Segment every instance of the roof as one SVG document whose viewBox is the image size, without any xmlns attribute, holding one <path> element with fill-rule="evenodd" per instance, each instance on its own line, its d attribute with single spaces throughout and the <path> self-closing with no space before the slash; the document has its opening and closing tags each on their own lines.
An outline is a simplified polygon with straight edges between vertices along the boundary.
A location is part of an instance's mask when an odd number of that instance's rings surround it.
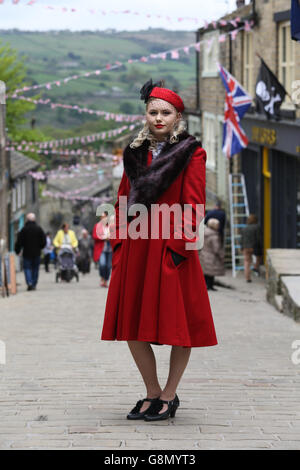
<svg viewBox="0 0 300 470">
<path fill-rule="evenodd" d="M 28 172 L 36 169 L 39 167 L 40 163 L 26 156 L 19 152 L 15 151 L 10 151 L 9 156 L 10 154 L 10 174 L 12 179 L 16 179 L 19 177 L 23 176 Z"/>
<path fill-rule="evenodd" d="M 229 21 L 235 19 L 238 15 L 242 20 L 243 21 L 247 18 L 252 17 L 253 13 L 253 4 L 252 2 L 248 4 L 236 9 L 230 13 L 224 15 L 216 20 L 217 22 L 223 20 Z M 201 33 L 204 34 L 213 30 L 215 30 L 213 26 L 212 22 L 210 22 L 208 28 L 204 27 L 201 27 L 197 30 Z M 230 27 L 233 29 L 233 26 Z M 220 26 L 218 26 L 219 30 Z"/>
</svg>

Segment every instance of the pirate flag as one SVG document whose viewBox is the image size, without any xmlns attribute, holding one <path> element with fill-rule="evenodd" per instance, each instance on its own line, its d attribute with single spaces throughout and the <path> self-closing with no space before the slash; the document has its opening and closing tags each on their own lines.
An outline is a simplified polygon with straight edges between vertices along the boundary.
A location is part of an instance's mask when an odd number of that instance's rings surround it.
<svg viewBox="0 0 300 470">
<path fill-rule="evenodd" d="M 292 0 L 291 9 L 291 36 L 293 40 L 300 41 L 300 0 Z"/>
<path fill-rule="evenodd" d="M 256 111 L 259 113 L 265 113 L 268 119 L 274 118 L 277 120 L 280 118 L 279 113 L 280 107 L 285 98 L 285 96 L 287 93 L 285 89 L 281 84 L 273 73 L 268 67 L 261 57 L 261 65 L 257 79 L 256 86 Z"/>
</svg>

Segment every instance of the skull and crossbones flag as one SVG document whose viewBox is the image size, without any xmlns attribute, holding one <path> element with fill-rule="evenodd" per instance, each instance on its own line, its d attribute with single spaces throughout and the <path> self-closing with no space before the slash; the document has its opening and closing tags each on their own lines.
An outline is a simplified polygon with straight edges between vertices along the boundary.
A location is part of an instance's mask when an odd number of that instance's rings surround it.
<svg viewBox="0 0 300 470">
<path fill-rule="evenodd" d="M 274 74 L 268 67 L 261 57 L 261 65 L 257 79 L 256 86 L 256 108 L 257 112 L 262 114 L 265 113 L 268 119 L 274 118 L 278 120 L 280 107 L 285 98 L 287 93 L 285 89 Z"/>
</svg>

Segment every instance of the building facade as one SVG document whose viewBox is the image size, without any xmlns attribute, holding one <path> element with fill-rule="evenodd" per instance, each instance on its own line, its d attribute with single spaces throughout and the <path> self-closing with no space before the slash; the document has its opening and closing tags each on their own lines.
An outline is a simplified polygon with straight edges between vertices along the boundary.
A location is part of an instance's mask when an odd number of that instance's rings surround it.
<svg viewBox="0 0 300 470">
<path fill-rule="evenodd" d="M 40 164 L 36 161 L 27 157 L 21 153 L 16 151 L 8 151 L 7 153 L 10 163 L 10 196 L 9 203 L 7 208 L 9 213 L 9 244 L 8 248 L 11 252 L 14 251 L 14 247 L 18 232 L 22 229 L 25 223 L 26 214 L 30 212 L 34 212 L 39 220 L 39 205 L 38 182 L 28 173 L 31 171 L 37 170 Z"/>
<path fill-rule="evenodd" d="M 198 68 L 197 72 L 199 111 L 201 118 L 201 138 L 207 153 L 207 208 L 213 205 L 215 199 L 221 199 L 228 211 L 228 176 L 230 172 L 242 172 L 245 178 L 250 211 L 258 216 L 263 233 L 264 251 L 268 248 L 300 248 L 300 106 L 300 77 L 300 44 L 291 40 L 290 21 L 290 0 L 256 0 L 247 5 L 242 1 L 238 2 L 239 8 L 221 19 L 226 20 L 227 26 L 215 26 L 197 31 L 197 40 L 206 41 L 198 54 Z M 225 91 L 218 72 L 217 62 L 221 63 L 243 86 L 254 100 L 256 81 L 260 66 L 260 55 L 289 93 L 281 107 L 281 118 L 277 121 L 267 119 L 265 115 L 257 114 L 254 104 L 243 118 L 241 124 L 249 140 L 248 148 L 228 160 L 222 152 L 222 144 Z M 227 23 L 239 16 L 238 27 L 244 26 L 245 21 L 253 22 L 251 30 L 240 29 L 233 41 L 230 34 L 234 25 Z"/>
</svg>

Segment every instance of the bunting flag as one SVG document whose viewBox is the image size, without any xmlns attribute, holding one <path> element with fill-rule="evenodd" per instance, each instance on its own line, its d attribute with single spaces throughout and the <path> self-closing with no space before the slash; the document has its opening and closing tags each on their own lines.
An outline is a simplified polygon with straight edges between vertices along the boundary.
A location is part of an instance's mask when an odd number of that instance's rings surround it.
<svg viewBox="0 0 300 470">
<path fill-rule="evenodd" d="M 69 146 L 78 143 L 87 144 L 103 140 L 105 140 L 107 136 L 112 133 L 116 133 L 113 135 L 118 135 L 127 130 L 132 131 L 143 123 L 138 123 L 132 124 L 129 126 L 123 126 L 119 128 L 100 132 L 95 134 L 82 136 L 76 136 L 65 139 L 37 142 L 39 141 L 30 141 L 12 142 L 10 145 L 14 147 L 18 150 L 22 150 L 25 146 L 36 146 L 41 149 L 60 147 Z"/>
<path fill-rule="evenodd" d="M 133 115 L 118 113 L 113 113 L 106 111 L 89 109 L 87 108 L 82 108 L 77 105 L 71 105 L 58 103 L 54 103 L 49 99 L 44 100 L 40 99 L 35 99 L 15 94 L 10 96 L 11 99 L 16 99 L 31 102 L 37 105 L 39 104 L 43 105 L 47 105 L 51 107 L 51 109 L 61 108 L 73 111 L 80 113 L 86 113 L 92 115 L 103 116 L 105 120 L 113 120 L 117 122 L 133 122 L 139 120 L 144 119 L 144 115 Z"/>
<path fill-rule="evenodd" d="M 268 119 L 275 118 L 277 121 L 280 117 L 280 107 L 285 98 L 287 93 L 285 89 L 274 74 L 269 68 L 261 57 L 261 65 L 257 79 L 256 86 L 256 109 L 258 113 L 265 114 Z"/>
<path fill-rule="evenodd" d="M 300 0 L 292 0 L 291 9 L 291 35 L 292 39 L 296 41 L 300 41 Z"/>
<path fill-rule="evenodd" d="M 44 190 L 42 193 L 43 198 L 44 197 L 50 197 L 60 199 L 76 201 L 76 200 L 81 201 L 85 201 L 98 202 L 96 203 L 103 202 L 107 202 L 112 200 L 112 198 L 110 197 L 93 197 L 74 195 L 66 195 L 65 193 L 61 192 L 53 192 L 48 190 Z"/>
<path fill-rule="evenodd" d="M 231 157 L 235 154 L 239 152 L 248 145 L 248 140 L 246 135 L 240 125 L 240 121 L 252 103 L 252 99 L 239 83 L 225 68 L 218 64 L 221 79 L 226 91 L 225 110 L 223 132 L 223 151 L 227 158 Z"/>
<path fill-rule="evenodd" d="M 182 23 L 183 22 L 192 22 L 198 25 L 202 22 L 202 28 L 207 29 L 212 25 L 215 29 L 221 26 L 226 26 L 227 24 L 231 24 L 236 27 L 241 20 L 239 17 L 228 21 L 224 20 L 214 21 L 209 22 L 206 20 L 201 20 L 197 17 L 172 17 L 153 13 L 149 13 L 133 10 L 109 10 L 85 8 L 85 9 L 71 7 L 46 5 L 37 2 L 39 0 L 27 0 L 26 3 L 21 4 L 19 0 L 11 0 L 12 5 L 27 6 L 40 6 L 49 11 L 75 14 L 74 13 L 84 14 L 82 13 L 87 12 L 92 15 L 99 14 L 103 16 L 114 15 L 131 15 L 144 17 L 148 19 L 156 19 L 165 20 L 171 23 L 176 22 Z M 0 0 L 0 5 L 5 3 L 5 0 Z M 6 4 L 10 2 L 7 0 Z"/>
<path fill-rule="evenodd" d="M 189 53 L 191 48 L 199 52 L 201 47 L 206 47 L 210 48 L 212 44 L 212 39 L 204 39 L 204 40 L 184 46 L 154 54 L 153 53 L 148 56 L 143 56 L 138 59 L 129 59 L 123 63 L 117 61 L 113 64 L 107 64 L 104 69 L 99 70 L 99 69 L 93 71 L 66 77 L 63 79 L 37 85 L 24 87 L 20 89 L 15 90 L 12 95 L 7 95 L 7 99 L 11 97 L 16 98 L 19 93 L 22 93 L 43 88 L 50 90 L 52 87 L 65 85 L 70 81 L 93 76 L 94 75 L 100 75 L 104 71 L 111 71 L 121 67 L 126 64 L 141 62 L 147 63 L 153 60 L 158 60 L 160 59 L 165 60 L 168 58 L 175 60 L 180 59 L 180 52 L 184 52 L 185 55 Z M 231 40 L 235 40 L 239 32 L 247 29 L 247 31 L 251 30 L 255 22 L 251 21 L 235 30 L 220 35 L 219 42 L 224 42 L 227 36 L 230 34 Z"/>
<path fill-rule="evenodd" d="M 125 131 L 129 129 L 131 131 L 136 127 L 141 125 L 141 123 L 137 123 L 139 124 L 128 126 L 124 126 L 120 128 L 102 132 L 96 135 L 95 139 L 88 139 L 89 136 L 81 138 L 82 137 L 76 137 L 63 140 L 46 142 L 28 142 L 14 143 L 4 149 L 8 151 L 18 151 L 38 153 L 47 155 L 52 154 L 59 153 L 52 148 L 61 147 L 68 145 L 72 145 L 79 142 L 79 138 L 84 140 L 80 141 L 83 144 L 96 142 L 98 140 L 103 140 L 110 139 L 119 135 Z M 72 150 L 67 149 L 60 151 L 60 155 L 61 154 L 66 155 L 76 155 L 79 151 L 80 155 L 88 156 L 103 156 L 107 155 L 107 154 L 84 151 L 71 149 Z"/>
<path fill-rule="evenodd" d="M 97 164 L 80 164 L 78 163 L 74 165 L 66 166 L 59 165 L 59 167 L 55 169 L 51 170 L 36 171 L 36 172 L 30 171 L 26 174 L 38 180 L 44 180 L 50 177 L 57 179 L 73 178 L 77 178 L 80 173 L 80 177 L 91 177 L 92 174 L 95 174 L 95 170 L 101 170 L 104 168 L 114 166 L 111 164 L 119 158 L 115 155 L 111 154 L 98 154 L 102 157 L 105 157 L 111 160 L 108 164 L 101 162 L 101 165 Z M 81 170 L 83 169 L 90 172 L 84 173 L 80 172 Z"/>
</svg>

